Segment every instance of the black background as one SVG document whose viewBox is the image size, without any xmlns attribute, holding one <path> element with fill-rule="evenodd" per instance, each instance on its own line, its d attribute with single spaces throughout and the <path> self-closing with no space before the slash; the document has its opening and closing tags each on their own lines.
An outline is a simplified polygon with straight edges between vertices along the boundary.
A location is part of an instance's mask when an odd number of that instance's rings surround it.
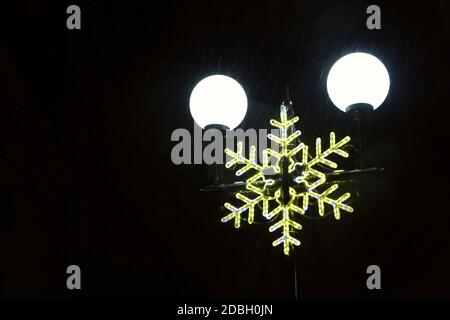
<svg viewBox="0 0 450 320">
<path fill-rule="evenodd" d="M 20 1 L 0 8 L 0 298 L 137 298 L 182 299 L 249 298 L 294 299 L 294 258 L 297 265 L 299 298 L 450 298 L 449 221 L 447 176 L 448 148 L 447 120 L 449 77 L 449 1 L 398 2 L 376 1 L 382 12 L 382 30 L 368 30 L 365 26 L 369 1 L 233 1 L 187 2 L 77 1 L 82 10 L 82 30 L 66 29 L 66 9 L 70 2 Z M 236 231 L 230 224 L 220 224 L 221 206 L 228 196 L 198 192 L 204 184 L 204 166 L 171 164 L 171 132 L 178 127 L 194 131 L 188 105 L 190 92 L 198 81 L 209 74 L 224 73 L 240 81 L 247 93 L 250 107 L 241 128 L 267 128 L 269 118 L 275 116 L 288 84 L 305 140 L 311 143 L 316 136 L 325 137 L 332 128 L 340 136 L 354 133 L 354 126 L 347 116 L 334 107 L 326 94 L 326 76 L 332 64 L 342 55 L 355 51 L 371 52 L 384 62 L 392 78 L 389 96 L 364 127 L 366 164 L 385 167 L 383 175 L 366 175 L 361 188 L 362 200 L 354 214 L 345 214 L 341 221 L 330 219 L 303 223 L 302 245 L 290 259 L 270 245 L 273 238 L 262 225 Z M 82 268 L 82 290 L 78 293 L 66 289 L 66 268 L 73 263 Z M 366 290 L 366 268 L 373 263 L 382 269 L 382 291 Z"/>
</svg>

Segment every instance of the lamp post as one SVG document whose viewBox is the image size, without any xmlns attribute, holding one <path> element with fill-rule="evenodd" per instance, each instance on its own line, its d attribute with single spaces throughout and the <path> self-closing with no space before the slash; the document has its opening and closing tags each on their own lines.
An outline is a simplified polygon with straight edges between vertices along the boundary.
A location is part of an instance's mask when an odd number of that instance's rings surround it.
<svg viewBox="0 0 450 320">
<path fill-rule="evenodd" d="M 339 176 L 378 170 L 378 168 L 364 168 L 362 149 L 362 124 L 367 116 L 381 105 L 387 96 L 390 84 L 389 75 L 384 65 L 374 56 L 364 53 L 352 53 L 341 58 L 332 66 L 327 79 L 327 88 L 329 96 L 336 107 L 352 116 L 357 125 L 358 144 L 360 167 L 351 171 L 336 170 L 337 164 L 327 158 L 330 154 L 336 154 L 345 158 L 349 156 L 344 147 L 351 140 L 348 136 L 338 141 L 334 132 L 330 133 L 328 149 L 323 150 L 320 137 L 316 139 L 315 156 L 311 155 L 307 145 L 299 140 L 300 132 L 294 127 L 299 118 L 294 116 L 288 90 L 286 100 L 280 107 L 280 119 L 271 119 L 270 124 L 279 129 L 279 137 L 269 133 L 268 138 L 279 144 L 282 152 L 277 152 L 269 148 L 263 151 L 264 159 L 262 164 L 258 164 L 255 159 L 256 147 L 251 145 L 249 159 L 244 156 L 242 142 L 238 142 L 237 151 L 226 149 L 225 153 L 231 158 L 226 165 L 227 169 L 242 166 L 236 172 L 236 176 L 240 176 L 248 171 L 253 171 L 252 175 L 243 182 L 229 185 L 215 185 L 222 179 L 222 171 L 216 163 L 212 172 L 215 177 L 213 186 L 202 190 L 239 189 L 235 194 L 236 199 L 241 201 L 240 207 L 225 202 L 224 207 L 230 212 L 220 220 L 225 223 L 233 220 L 235 228 L 240 228 L 241 222 L 254 223 L 256 209 L 260 211 L 261 216 L 271 223 L 269 232 L 281 232 L 281 236 L 272 243 L 273 247 L 282 245 L 284 254 L 288 256 L 292 247 L 300 245 L 300 241 L 294 237 L 303 226 L 297 221 L 299 218 L 310 219 L 320 218 L 328 215 L 324 208 L 325 204 L 329 205 L 336 220 L 340 219 L 341 211 L 354 212 L 353 208 L 345 202 L 352 196 L 347 192 L 336 198 L 331 194 L 338 189 Z M 190 109 L 195 122 L 204 129 L 214 128 L 223 131 L 232 130 L 242 122 L 247 110 L 247 100 L 244 89 L 234 80 L 224 75 L 216 75 L 205 78 L 196 85 L 190 97 Z M 294 284 L 295 298 L 298 299 L 297 259 L 294 255 Z M 318 216 L 309 216 L 312 201 L 317 201 Z M 271 168 L 277 173 L 274 177 L 266 177 L 265 170 Z M 278 159 L 276 165 L 269 165 L 267 159 L 272 156 Z M 325 173 L 321 171 L 324 167 L 330 167 Z"/>
<path fill-rule="evenodd" d="M 370 171 L 381 171 L 377 168 L 364 168 L 362 158 L 362 144 L 361 123 L 364 117 L 380 106 L 387 96 L 389 89 L 389 76 L 383 64 L 374 56 L 364 53 L 353 53 L 339 59 L 330 70 L 327 81 L 327 89 L 331 100 L 342 111 L 352 115 L 358 125 L 360 166 L 353 170 L 336 170 L 339 165 L 329 158 L 333 154 L 346 159 L 349 155 L 345 150 L 351 138 L 347 136 L 337 140 L 334 132 L 330 132 L 328 142 L 324 148 L 320 137 L 316 139 L 315 148 L 312 148 L 300 140 L 301 130 L 296 130 L 295 125 L 300 119 L 294 114 L 288 93 L 287 100 L 281 104 L 279 118 L 270 120 L 271 126 L 279 129 L 278 135 L 270 134 L 266 136 L 280 147 L 277 151 L 271 148 L 263 149 L 263 161 L 259 164 L 256 159 L 257 146 L 250 146 L 248 158 L 244 153 L 242 142 L 238 142 L 236 149 L 224 149 L 228 157 L 225 167 L 234 170 L 237 177 L 246 176 L 245 180 L 239 183 L 214 185 L 203 191 L 236 189 L 234 204 L 226 202 L 223 207 L 229 212 L 220 220 L 224 223 L 232 221 L 237 229 L 244 223 L 253 224 L 256 217 L 263 218 L 270 224 L 269 232 L 281 233 L 272 245 L 281 247 L 285 255 L 289 255 L 293 247 L 301 245 L 296 237 L 302 226 L 298 220 L 321 218 L 332 214 L 337 221 L 341 218 L 341 211 L 350 213 L 354 211 L 350 204 L 351 193 L 335 192 L 343 182 L 342 177 Z M 244 118 L 247 107 L 247 101 L 244 90 L 234 79 L 220 75 L 205 78 L 197 84 L 192 93 L 190 101 L 190 107 L 192 115 L 197 124 L 203 128 L 234 129 Z M 216 163 L 213 171 L 215 184 L 220 181 L 221 172 Z M 269 158 L 277 161 L 269 164 Z M 274 176 L 267 172 L 272 171 Z"/>
<path fill-rule="evenodd" d="M 357 131 L 358 141 L 358 149 L 360 166 L 360 170 L 364 170 L 363 139 L 362 130 L 366 121 L 370 114 L 382 104 L 388 95 L 390 84 L 390 80 L 388 72 L 383 63 L 377 58 L 367 53 L 359 52 L 355 52 L 344 56 L 337 60 L 330 70 L 327 79 L 327 90 L 330 98 L 336 107 L 350 115 L 355 122 Z"/>
<path fill-rule="evenodd" d="M 245 116 L 247 111 L 247 98 L 244 90 L 238 82 L 230 77 L 223 75 L 213 75 L 205 78 L 198 83 L 194 88 L 191 94 L 189 103 L 191 114 L 195 122 L 203 129 L 214 128 L 229 130 L 233 130 L 241 123 Z"/>
<path fill-rule="evenodd" d="M 226 132 L 235 128 L 240 124 L 246 115 L 248 103 L 246 93 L 240 84 L 232 78 L 224 75 L 212 75 L 201 80 L 194 88 L 191 94 L 189 103 L 191 114 L 196 124 L 205 130 L 213 129 L 221 132 L 221 137 L 223 138 L 222 145 L 225 145 Z M 223 179 L 223 165 L 216 163 L 208 166 L 207 172 L 208 178 L 213 186 L 217 184 Z"/>
</svg>

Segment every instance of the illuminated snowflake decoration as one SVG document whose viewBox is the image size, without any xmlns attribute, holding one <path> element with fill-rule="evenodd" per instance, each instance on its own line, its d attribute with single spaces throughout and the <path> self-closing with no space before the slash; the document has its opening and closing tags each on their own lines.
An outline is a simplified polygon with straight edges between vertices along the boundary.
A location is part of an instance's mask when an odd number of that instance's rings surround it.
<svg viewBox="0 0 450 320">
<path fill-rule="evenodd" d="M 235 198 L 241 201 L 242 205 L 238 207 L 226 202 L 224 207 L 230 212 L 220 220 L 225 223 L 234 220 L 234 228 L 240 228 L 242 221 L 252 225 L 255 220 L 255 214 L 259 213 L 270 222 L 269 232 L 281 232 L 280 236 L 273 242 L 273 246 L 283 245 L 284 254 L 288 256 L 293 246 L 299 246 L 300 242 L 295 236 L 303 227 L 298 221 L 317 204 L 319 216 L 324 216 L 326 205 L 331 206 L 335 219 L 340 220 L 341 210 L 353 213 L 353 208 L 345 203 L 350 197 L 350 193 L 346 193 L 336 197 L 331 196 L 338 188 L 338 184 L 327 184 L 327 174 L 321 171 L 322 168 L 337 169 L 337 164 L 328 158 L 333 154 L 348 158 L 348 153 L 342 149 L 351 140 L 348 136 L 337 142 L 334 131 L 329 134 L 329 147 L 323 151 L 320 137 L 316 139 L 315 156 L 311 156 L 307 145 L 299 141 L 300 130 L 292 130 L 299 117 L 288 119 L 286 106 L 282 105 L 280 109 L 280 121 L 271 119 L 270 124 L 274 127 L 279 129 L 279 135 L 268 134 L 268 138 L 280 146 L 277 152 L 270 148 L 263 150 L 263 165 L 258 164 L 256 160 L 256 146 L 250 146 L 249 159 L 244 156 L 242 142 L 238 142 L 236 152 L 225 148 L 225 152 L 229 157 L 225 168 L 236 168 L 236 176 L 241 176 L 249 172 L 253 173 L 245 182 L 245 190 L 236 193 Z M 273 165 L 269 164 L 269 160 L 275 160 Z"/>
</svg>

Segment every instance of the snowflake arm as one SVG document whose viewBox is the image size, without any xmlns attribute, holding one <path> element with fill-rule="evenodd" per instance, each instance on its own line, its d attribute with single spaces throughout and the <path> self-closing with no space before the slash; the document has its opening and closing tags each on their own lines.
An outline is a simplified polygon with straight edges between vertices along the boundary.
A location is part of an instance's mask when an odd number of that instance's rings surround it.
<svg viewBox="0 0 450 320">
<path fill-rule="evenodd" d="M 335 191 L 338 187 L 338 185 L 334 184 L 324 192 L 320 194 L 313 192 L 308 192 L 309 195 L 317 200 L 319 209 L 319 215 L 322 216 L 324 215 L 324 202 L 332 206 L 333 206 L 335 219 L 338 220 L 340 219 L 340 209 L 344 210 L 348 212 L 353 212 L 353 208 L 343 203 L 345 201 L 350 197 L 350 193 L 346 193 L 340 197 L 336 200 L 328 197 L 328 195 Z"/>
<path fill-rule="evenodd" d="M 277 190 L 276 195 L 277 201 L 279 204 L 275 209 L 266 216 L 267 219 L 271 219 L 281 214 L 282 212 L 282 218 L 275 223 L 269 228 L 269 232 L 273 232 L 281 228 L 282 228 L 282 235 L 271 244 L 275 247 L 283 243 L 283 251 L 285 255 L 289 255 L 291 245 L 299 246 L 302 243 L 291 234 L 296 231 L 303 229 L 302 228 L 301 224 L 295 221 L 290 213 L 304 214 L 303 209 L 294 204 L 295 201 L 299 196 L 293 188 L 289 188 L 289 193 L 291 197 L 288 205 L 284 205 L 279 199 L 281 193 L 281 189 Z"/>
<path fill-rule="evenodd" d="M 261 172 L 264 168 L 256 162 L 256 147 L 251 145 L 250 150 L 250 156 L 247 160 L 243 154 L 243 144 L 240 140 L 237 145 L 237 151 L 236 153 L 229 149 L 225 149 L 225 153 L 232 158 L 225 164 L 226 168 L 230 168 L 236 164 L 245 164 L 245 166 L 236 171 L 236 176 L 240 176 L 251 169 L 253 169 Z"/>
<path fill-rule="evenodd" d="M 326 158 L 334 153 L 344 157 L 348 157 L 348 153 L 341 148 L 350 141 L 350 137 L 345 137 L 337 143 L 334 132 L 330 132 L 330 147 L 324 151 L 322 151 L 321 138 L 316 138 L 316 156 L 310 161 L 308 161 L 307 149 L 305 147 L 306 152 L 303 153 L 302 162 L 307 168 L 302 175 L 295 178 L 294 181 L 297 183 L 304 183 L 307 189 L 307 192 L 302 193 L 303 201 L 303 210 L 308 211 L 309 199 L 313 198 L 317 200 L 318 208 L 320 217 L 324 215 L 324 204 L 326 203 L 332 206 L 334 211 L 334 216 L 336 219 L 340 219 L 340 209 L 344 210 L 348 212 L 353 212 L 353 208 L 343 203 L 345 201 L 351 196 L 348 192 L 336 200 L 329 197 L 328 196 L 338 188 L 337 183 L 321 193 L 316 190 L 326 182 L 326 174 L 312 167 L 320 163 L 332 168 L 337 168 L 337 164 Z"/>
<path fill-rule="evenodd" d="M 256 163 L 256 146 L 250 146 L 250 157 L 248 159 L 243 156 L 243 146 L 242 142 L 238 142 L 237 152 L 236 153 L 228 149 L 225 150 L 226 154 L 232 158 L 227 162 L 226 167 L 230 167 L 237 164 L 243 164 L 245 166 L 236 171 L 236 175 L 239 176 L 252 169 L 258 171 L 246 181 L 246 189 L 256 194 L 258 196 L 253 199 L 248 198 L 240 192 L 237 193 L 235 197 L 245 203 L 241 207 L 237 208 L 229 203 L 225 203 L 223 206 L 231 212 L 220 220 L 225 223 L 233 219 L 235 228 L 240 228 L 242 219 L 242 213 L 248 211 L 247 216 L 247 220 L 249 224 L 253 224 L 254 220 L 255 207 L 261 202 L 263 203 L 263 213 L 268 211 L 268 203 L 271 198 L 264 194 L 266 187 L 273 184 L 273 180 L 265 178 L 264 174 L 262 173 L 266 166 L 261 166 Z"/>
<path fill-rule="evenodd" d="M 329 167 L 333 168 L 337 168 L 337 164 L 331 160 L 327 159 L 328 156 L 334 153 L 346 158 L 349 156 L 348 153 L 341 149 L 342 147 L 350 141 L 350 137 L 347 136 L 340 141 L 336 144 L 335 139 L 335 133 L 331 131 L 330 136 L 330 147 L 322 152 L 321 149 L 322 149 L 321 144 L 321 139 L 319 138 L 316 139 L 316 154 L 315 158 L 308 162 L 308 167 L 310 168 L 316 164 L 321 163 Z"/>
<path fill-rule="evenodd" d="M 282 235 L 271 244 L 275 247 L 283 243 L 283 251 L 285 255 L 289 255 L 291 245 L 299 246 L 302 243 L 291 235 L 292 229 L 302 230 L 302 226 L 298 223 L 293 220 L 289 218 L 290 208 L 285 206 L 283 209 L 283 218 L 278 222 L 270 227 L 268 231 L 273 232 L 282 227 Z"/>
</svg>

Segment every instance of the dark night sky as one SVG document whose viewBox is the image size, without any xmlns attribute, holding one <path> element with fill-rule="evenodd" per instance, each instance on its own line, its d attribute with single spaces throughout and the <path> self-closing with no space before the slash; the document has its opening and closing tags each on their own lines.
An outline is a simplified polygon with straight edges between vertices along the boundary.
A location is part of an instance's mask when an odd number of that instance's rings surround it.
<svg viewBox="0 0 450 320">
<path fill-rule="evenodd" d="M 345 215 L 339 223 L 331 219 L 303 223 L 302 245 L 296 253 L 301 298 L 450 298 L 449 219 L 446 181 L 447 123 L 450 47 L 448 1 L 424 1 L 417 5 L 409 1 L 262 1 L 186 2 L 78 1 L 82 14 L 82 31 L 69 31 L 66 27 L 66 8 L 73 2 L 23 1 L 1 7 L 0 30 L 0 298 L 89 298 L 122 297 L 176 299 L 253 298 L 294 299 L 293 258 L 288 259 L 270 245 L 272 237 L 262 225 L 236 231 L 231 225 L 219 223 L 226 195 L 199 192 L 204 183 L 204 166 L 173 165 L 170 159 L 172 130 L 180 128 L 194 129 L 188 106 L 190 92 L 201 78 L 218 72 L 233 77 L 243 85 L 249 98 L 249 110 L 241 128 L 267 128 L 269 118 L 275 115 L 288 84 L 304 137 L 311 142 L 317 136 L 325 137 L 332 128 L 340 135 L 353 134 L 355 129 L 347 115 L 334 108 L 326 93 L 326 76 L 333 62 L 346 53 L 361 51 L 372 53 L 385 63 L 392 79 L 389 97 L 364 126 L 366 164 L 385 167 L 384 174 L 364 176 L 357 213 Z M 82 266 L 84 290 L 76 293 L 67 291 L 65 269 L 70 263 Z M 378 264 L 382 271 L 382 291 L 372 292 L 365 287 L 367 265 Z M 377 3 L 382 9 L 382 30 L 370 31 L 365 26 L 367 5 Z"/>
</svg>

